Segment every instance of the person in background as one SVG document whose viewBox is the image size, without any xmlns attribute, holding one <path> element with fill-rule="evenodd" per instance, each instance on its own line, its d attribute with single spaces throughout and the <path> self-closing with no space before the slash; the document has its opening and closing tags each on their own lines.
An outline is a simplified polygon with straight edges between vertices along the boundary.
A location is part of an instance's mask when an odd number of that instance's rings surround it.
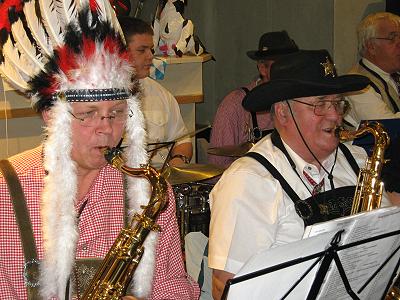
<svg viewBox="0 0 400 300">
<path fill-rule="evenodd" d="M 271 111 L 275 131 L 262 139 L 244 156 L 235 161 L 224 173 L 213 189 L 210 194 L 211 217 L 208 259 L 209 267 L 213 269 L 213 299 L 220 299 L 226 281 L 234 276 L 250 257 L 260 250 L 281 245 L 300 240 L 307 225 L 329 220 L 350 214 L 353 197 L 360 167 L 364 167 L 366 156 L 364 149 L 356 146 L 340 144 L 335 129 L 342 125 L 343 117 L 350 107 L 342 94 L 347 92 L 361 90 L 369 84 L 368 78 L 360 75 L 337 76 L 334 66 L 329 54 L 326 50 L 302 51 L 285 56 L 272 64 L 270 81 L 255 88 L 244 98 L 243 106 L 250 111 Z M 390 203 L 384 194 L 382 204 L 386 206 Z"/>
<path fill-rule="evenodd" d="M 298 51 L 296 43 L 291 39 L 286 31 L 264 33 L 259 40 L 259 46 L 257 50 L 248 51 L 247 56 L 256 62 L 257 67 L 259 74 L 258 78 L 254 80 L 244 87 L 238 88 L 226 95 L 220 104 L 216 113 L 212 127 L 209 147 L 238 146 L 246 142 L 260 139 L 264 130 L 272 129 L 272 121 L 269 112 L 265 111 L 252 114 L 242 107 L 242 101 L 247 92 L 262 83 L 269 81 L 270 77 L 270 69 L 273 62 L 280 56 Z M 227 167 L 237 158 L 210 154 L 207 157 L 209 162 L 222 167 Z"/>
<path fill-rule="evenodd" d="M 170 159 L 168 162 L 171 166 L 190 162 L 192 157 L 193 150 L 191 141 L 181 115 L 178 103 L 172 94 L 157 82 L 149 77 L 151 64 L 152 66 L 154 44 L 153 43 L 153 31 L 150 25 L 139 19 L 131 17 L 120 17 L 119 21 L 127 43 L 128 48 L 129 58 L 135 70 L 136 75 L 135 78 L 139 79 L 142 92 L 142 109 L 145 116 L 148 143 L 158 143 L 176 141 L 176 143 L 172 150 Z M 166 147 L 152 153 L 151 164 L 156 167 L 161 167 L 167 158 L 168 151 Z M 162 145 L 155 145 L 150 148 L 160 147 Z"/>
<path fill-rule="evenodd" d="M 126 176 L 106 162 L 104 151 L 108 148 L 117 147 L 123 135 L 127 145 L 124 149 L 125 165 L 136 168 L 147 163 L 148 157 L 145 147 L 144 119 L 138 98 L 137 80 L 131 80 L 134 73 L 122 38 L 110 23 L 97 19 L 98 14 L 90 11 L 87 7 L 80 8 L 79 15 L 65 28 L 61 42 L 42 70 L 32 74 L 27 92 L 36 111 L 41 114 L 46 125 L 45 138 L 42 145 L 2 161 L 0 175 L 0 294 L 2 299 L 80 299 L 101 261 L 108 252 L 123 227 L 128 225 L 135 213 L 141 214 L 143 207 L 149 203 L 151 186 L 148 181 L 142 178 Z M 143 243 L 145 251 L 135 271 L 131 285 L 122 299 L 198 299 L 199 287 L 185 272 L 176 217 L 175 201 L 171 187 L 167 186 L 166 198 L 169 202 L 154 222 L 160 227 L 160 232 L 151 231 Z"/>
<path fill-rule="evenodd" d="M 349 112 L 349 116 L 344 118 L 355 127 L 363 120 L 374 120 L 400 118 L 400 95 L 399 91 L 400 83 L 400 17 L 394 14 L 386 12 L 380 12 L 371 14 L 364 18 L 357 27 L 358 47 L 361 58 L 357 64 L 351 69 L 350 73 L 355 74 L 360 74 L 368 77 L 371 81 L 370 85 L 360 92 L 354 93 L 350 93 L 347 97 L 351 104 L 352 108 Z M 397 176 L 400 164 L 399 158 L 396 151 L 399 149 L 399 140 L 392 139 L 391 144 L 386 155 L 391 160 L 383 166 L 382 176 L 390 198 L 394 202 L 399 203 L 400 184 Z"/>
<path fill-rule="evenodd" d="M 380 12 L 369 15 L 363 19 L 357 27 L 358 49 L 361 58 L 357 64 L 350 70 L 350 74 L 360 74 L 369 78 L 372 83 L 361 92 L 351 93 L 347 95 L 352 107 L 346 119 L 354 126 L 356 126 L 363 120 L 369 120 L 399 118 L 400 116 L 399 110 L 400 106 L 399 94 L 400 50 L 400 17 L 391 13 L 385 12 Z"/>
</svg>

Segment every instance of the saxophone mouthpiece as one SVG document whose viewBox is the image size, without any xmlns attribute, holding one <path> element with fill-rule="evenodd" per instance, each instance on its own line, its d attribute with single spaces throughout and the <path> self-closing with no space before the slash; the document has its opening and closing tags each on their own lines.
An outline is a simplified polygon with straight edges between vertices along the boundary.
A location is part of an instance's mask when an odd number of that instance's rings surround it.
<svg viewBox="0 0 400 300">
<path fill-rule="evenodd" d="M 340 138 L 340 132 L 344 130 L 344 127 L 342 126 L 336 126 L 334 130 L 335 134 L 336 137 Z"/>
<path fill-rule="evenodd" d="M 121 138 L 119 142 L 116 147 L 111 148 L 107 147 L 103 152 L 104 156 L 106 160 L 109 164 L 112 164 L 113 159 L 118 156 L 122 155 L 123 149 L 125 147 L 121 147 L 123 139 Z"/>
<path fill-rule="evenodd" d="M 122 148 L 118 147 L 109 148 L 105 149 L 104 152 L 104 156 L 106 160 L 109 164 L 112 164 L 113 158 L 114 158 L 121 155 L 122 153 Z"/>
</svg>

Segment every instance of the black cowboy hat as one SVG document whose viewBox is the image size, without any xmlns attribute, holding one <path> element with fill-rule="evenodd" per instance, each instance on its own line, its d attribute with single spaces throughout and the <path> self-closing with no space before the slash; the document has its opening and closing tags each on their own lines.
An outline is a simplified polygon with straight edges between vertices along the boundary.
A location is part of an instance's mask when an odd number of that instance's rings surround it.
<svg viewBox="0 0 400 300">
<path fill-rule="evenodd" d="M 260 37 L 258 50 L 250 51 L 247 52 L 247 56 L 254 60 L 270 59 L 274 59 L 278 56 L 287 54 L 295 52 L 299 50 L 295 42 L 291 39 L 286 31 L 280 31 L 276 32 L 271 32 L 265 33 Z"/>
<path fill-rule="evenodd" d="M 272 104 L 285 100 L 289 100 L 294 98 L 315 96 L 337 94 L 360 90 L 366 87 L 370 82 L 367 77 L 360 75 L 349 75 L 337 76 L 335 67 L 330 57 L 329 53 L 325 50 L 302 50 L 296 53 L 289 54 L 276 61 L 272 65 L 270 75 L 271 80 L 256 87 L 247 94 L 242 102 L 243 106 L 246 110 L 254 112 L 270 110 Z"/>
</svg>

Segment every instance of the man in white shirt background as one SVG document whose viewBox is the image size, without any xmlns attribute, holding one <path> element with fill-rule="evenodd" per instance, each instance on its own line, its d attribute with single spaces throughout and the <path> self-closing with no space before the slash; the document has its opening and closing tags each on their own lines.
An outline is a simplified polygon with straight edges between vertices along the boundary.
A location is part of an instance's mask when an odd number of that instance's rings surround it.
<svg viewBox="0 0 400 300">
<path fill-rule="evenodd" d="M 185 137 L 188 133 L 181 115 L 178 103 L 172 94 L 149 76 L 153 58 L 153 31 L 150 25 L 140 19 L 128 17 L 121 17 L 119 20 L 127 43 L 130 60 L 136 72 L 136 77 L 139 81 L 142 91 L 142 108 L 145 118 L 148 139 L 148 143 L 158 143 L 176 141 L 171 153 L 170 159 L 168 163 L 171 165 L 177 165 L 190 162 L 193 153 L 192 144 L 189 136 Z M 168 154 L 168 148 L 165 147 L 150 154 L 151 158 L 151 164 L 156 167 L 161 167 L 166 159 Z M 159 148 L 161 145 L 150 146 Z"/>
<path fill-rule="evenodd" d="M 400 17 L 391 13 L 385 12 L 380 12 L 369 15 L 362 20 L 357 28 L 358 44 L 359 53 L 361 57 L 360 61 L 351 69 L 350 73 L 359 74 L 366 76 L 371 80 L 371 84 L 360 93 L 353 94 L 348 97 L 352 106 L 350 113 L 350 118 L 345 118 L 356 126 L 361 120 L 383 119 L 400 118 L 399 110 L 400 104 L 398 87 L 395 78 L 400 70 Z"/>
</svg>

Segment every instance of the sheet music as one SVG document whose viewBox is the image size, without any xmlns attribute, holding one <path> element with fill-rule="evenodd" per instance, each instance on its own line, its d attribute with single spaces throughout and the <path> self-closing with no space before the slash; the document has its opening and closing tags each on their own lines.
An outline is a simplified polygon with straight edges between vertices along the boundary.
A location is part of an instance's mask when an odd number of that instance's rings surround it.
<svg viewBox="0 0 400 300">
<path fill-rule="evenodd" d="M 358 294 L 357 291 L 400 244 L 400 235 L 382 239 L 345 250 L 339 252 L 339 256 L 345 270 L 348 279 L 354 292 L 362 299 L 380 299 L 393 271 L 394 266 L 399 259 L 400 253 L 397 253 L 364 291 Z M 341 229 L 345 229 L 342 239 L 342 244 L 346 244 L 400 229 L 400 207 L 388 207 L 335 220 L 310 226 L 306 229 L 304 237 L 309 237 L 328 232 L 335 232 Z M 323 286 L 318 298 L 325 299 L 329 299 L 330 295 L 335 295 L 335 299 L 342 300 L 350 298 L 346 291 L 336 267 L 333 263 L 329 272 L 325 280 L 328 283 Z"/>
<path fill-rule="evenodd" d="M 263 250 L 253 256 L 242 268 L 234 278 L 304 257 L 323 251 L 329 246 L 334 235 L 341 229 L 345 230 L 340 244 L 346 244 L 384 233 L 400 230 L 400 207 L 389 207 L 314 225 L 306 228 L 304 239 L 296 242 L 270 249 Z M 280 269 L 273 272 L 231 285 L 228 295 L 228 299 L 281 299 L 294 284 L 317 259 L 313 259 Z M 360 287 L 372 274 L 378 267 L 400 244 L 400 237 L 397 235 L 370 243 L 340 251 L 339 256 L 354 292 L 357 292 Z M 317 299 L 329 300 L 344 299 L 351 299 L 344 289 L 344 287 L 335 267 L 330 267 Z M 400 250 L 387 265 L 363 292 L 357 295 L 362 299 L 380 299 L 396 263 L 400 257 Z M 306 299 L 319 265 L 318 263 L 314 268 L 285 299 Z"/>
<path fill-rule="evenodd" d="M 231 300 L 248 299 L 281 299 L 290 288 L 315 261 L 315 259 L 302 263 L 242 282 L 231 286 L 227 299 Z M 282 263 L 313 254 L 320 251 L 324 251 L 326 247 L 330 242 L 333 234 L 329 232 L 309 238 L 306 243 L 302 240 L 274 248 L 262 250 L 251 258 L 234 277 L 236 277 L 260 270 Z M 305 299 L 313 281 L 317 268 L 315 268 L 307 276 L 286 299 L 292 300 Z"/>
</svg>

